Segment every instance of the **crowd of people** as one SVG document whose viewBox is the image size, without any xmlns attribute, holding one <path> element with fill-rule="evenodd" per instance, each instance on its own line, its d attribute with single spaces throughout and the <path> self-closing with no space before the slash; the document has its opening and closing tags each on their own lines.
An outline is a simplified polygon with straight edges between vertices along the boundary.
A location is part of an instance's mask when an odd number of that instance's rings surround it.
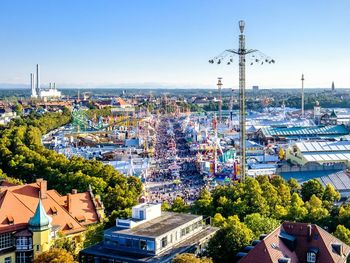
<svg viewBox="0 0 350 263">
<path fill-rule="evenodd" d="M 203 177 L 199 173 L 195 162 L 196 158 L 190 150 L 181 127 L 180 119 L 170 118 L 164 118 L 166 117 L 160 119 L 156 129 L 157 133 L 157 141 L 155 147 L 154 166 L 151 173 L 146 180 L 146 187 L 148 194 L 148 201 L 157 203 L 167 201 L 171 204 L 176 197 L 181 197 L 188 204 L 194 201 L 198 196 L 200 191 L 204 185 Z"/>
</svg>

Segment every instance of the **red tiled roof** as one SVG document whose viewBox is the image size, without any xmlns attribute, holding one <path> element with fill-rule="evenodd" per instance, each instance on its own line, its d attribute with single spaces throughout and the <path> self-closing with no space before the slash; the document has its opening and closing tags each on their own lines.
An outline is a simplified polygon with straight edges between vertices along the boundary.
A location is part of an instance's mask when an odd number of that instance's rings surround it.
<svg viewBox="0 0 350 263">
<path fill-rule="evenodd" d="M 311 226 L 311 235 L 308 239 L 308 223 L 301 223 L 285 222 L 277 228 L 259 243 L 244 257 L 238 263 L 243 263 L 278 262 L 278 259 L 285 257 L 289 257 L 293 263 L 296 262 L 306 262 L 306 256 L 309 248 L 315 248 L 319 250 L 317 258 L 317 263 L 339 262 L 343 262 L 345 258 L 350 252 L 350 247 L 348 246 L 332 235 L 318 226 L 313 224 Z M 294 251 L 291 251 L 284 243 L 279 236 L 282 231 L 296 238 L 296 247 Z M 332 244 L 342 244 L 343 250 L 343 255 L 337 254 L 332 248 Z"/>
<path fill-rule="evenodd" d="M 89 192 L 74 194 L 70 195 L 71 201 L 70 212 L 68 211 L 66 201 L 68 197 L 59 195 L 55 190 L 48 190 L 46 193 L 46 198 L 42 198 L 42 203 L 46 212 L 52 219 L 52 226 L 58 226 L 65 234 L 79 232 L 85 230 L 85 225 L 97 223 L 99 220 L 92 198 Z M 22 229 L 26 229 L 29 220 L 34 214 L 39 201 L 40 183 L 29 184 L 16 186 L 1 187 L 0 196 L 0 233 L 11 231 L 16 231 Z M 85 222 L 79 223 L 76 218 L 82 216 L 86 218 Z M 13 224 L 9 224 L 9 217 L 13 220 Z M 67 224 L 72 227 L 67 228 Z"/>
</svg>

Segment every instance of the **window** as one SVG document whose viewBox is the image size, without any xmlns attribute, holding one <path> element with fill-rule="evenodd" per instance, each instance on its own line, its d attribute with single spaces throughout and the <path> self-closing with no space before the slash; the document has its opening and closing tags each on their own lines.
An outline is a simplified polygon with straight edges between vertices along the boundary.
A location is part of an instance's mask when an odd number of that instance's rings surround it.
<svg viewBox="0 0 350 263">
<path fill-rule="evenodd" d="M 138 249 L 139 249 L 139 239 L 133 239 L 132 242 L 132 247 Z"/>
<path fill-rule="evenodd" d="M 122 237 L 119 237 L 119 243 L 121 247 L 125 247 L 126 245 L 126 239 Z"/>
<path fill-rule="evenodd" d="M 140 249 L 142 250 L 146 250 L 147 248 L 147 241 L 145 240 L 140 240 Z"/>
<path fill-rule="evenodd" d="M 16 239 L 16 249 L 19 250 L 27 250 L 32 249 L 32 238 L 28 237 L 20 237 Z"/>
<path fill-rule="evenodd" d="M 14 241 L 13 237 L 11 233 L 6 233 L 1 235 L 0 236 L 0 250 L 3 249 L 11 247 L 14 245 Z"/>
<path fill-rule="evenodd" d="M 140 219 L 144 219 L 144 212 L 142 209 L 140 212 L 139 210 L 139 215 Z"/>
<path fill-rule="evenodd" d="M 161 241 L 161 246 L 162 248 L 166 247 L 168 243 L 167 236 L 166 236 L 162 238 Z"/>
<path fill-rule="evenodd" d="M 27 256 L 26 258 L 26 253 L 24 252 L 18 252 L 20 253 L 16 253 L 16 263 L 24 263 L 31 262 L 28 258 Z"/>
<path fill-rule="evenodd" d="M 38 244 L 36 247 L 36 251 L 39 251 L 40 250 L 40 246 Z"/>
<path fill-rule="evenodd" d="M 11 263 L 11 257 L 7 257 L 4 259 L 4 263 Z"/>
<path fill-rule="evenodd" d="M 185 229 L 181 229 L 181 237 L 185 236 L 186 232 L 185 234 Z"/>
<path fill-rule="evenodd" d="M 312 252 L 308 252 L 307 255 L 307 262 L 310 263 L 315 263 L 316 261 L 316 254 Z"/>
<path fill-rule="evenodd" d="M 57 208 L 53 206 L 51 207 L 50 207 L 52 214 L 53 215 L 57 215 Z"/>
<path fill-rule="evenodd" d="M 127 238 L 126 241 L 126 247 L 131 247 L 132 245 L 132 239 Z"/>
<path fill-rule="evenodd" d="M 155 250 L 154 241 L 147 241 L 147 250 L 150 251 L 154 251 Z"/>
<path fill-rule="evenodd" d="M 7 216 L 7 220 L 9 225 L 13 225 L 14 223 L 14 218 L 11 216 Z"/>
</svg>

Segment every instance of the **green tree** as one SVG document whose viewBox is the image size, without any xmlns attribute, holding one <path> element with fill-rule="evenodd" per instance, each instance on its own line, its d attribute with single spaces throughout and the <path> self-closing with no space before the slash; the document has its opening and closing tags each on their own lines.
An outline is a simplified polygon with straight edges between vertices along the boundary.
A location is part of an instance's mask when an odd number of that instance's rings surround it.
<svg viewBox="0 0 350 263">
<path fill-rule="evenodd" d="M 235 256 L 239 251 L 250 243 L 253 237 L 253 233 L 245 224 L 240 222 L 239 218 L 235 215 L 228 218 L 226 226 L 218 230 L 215 234 L 210 240 L 208 244 L 207 250 L 208 254 L 215 262 L 226 263 L 232 262 Z"/>
<path fill-rule="evenodd" d="M 95 224 L 87 227 L 87 229 L 84 233 L 84 237 L 83 246 L 85 248 L 96 244 L 102 241 L 103 239 L 103 232 L 105 225 L 102 223 L 98 223 L 100 224 Z"/>
<path fill-rule="evenodd" d="M 325 189 L 324 190 L 322 198 L 323 201 L 325 206 L 329 209 L 331 208 L 334 203 L 334 202 L 339 201 L 340 197 L 341 197 L 339 192 L 335 190 L 333 186 L 331 184 L 327 184 Z"/>
<path fill-rule="evenodd" d="M 77 257 L 81 244 L 78 244 L 75 239 L 74 241 L 71 237 L 69 237 L 61 233 L 58 233 L 58 236 L 54 241 L 53 247 L 61 250 L 66 251 L 75 258 L 77 258 Z"/>
<path fill-rule="evenodd" d="M 280 186 L 281 185 L 286 184 L 285 180 L 280 176 L 279 175 L 275 175 L 271 180 L 271 182 L 276 188 Z"/>
<path fill-rule="evenodd" d="M 219 227 L 223 227 L 225 225 L 226 221 L 226 220 L 220 213 L 216 213 L 212 220 L 213 227 L 214 226 Z"/>
<path fill-rule="evenodd" d="M 350 230 L 343 225 L 338 225 L 335 232 L 332 234 L 336 237 L 348 245 L 350 245 Z"/>
<path fill-rule="evenodd" d="M 287 218 L 290 220 L 295 221 L 303 221 L 303 219 L 307 216 L 308 212 L 309 211 L 305 208 L 303 200 L 301 199 L 297 193 L 293 193 L 292 197 L 291 198 L 291 203 L 289 207 L 288 212 Z"/>
<path fill-rule="evenodd" d="M 314 195 L 319 198 L 323 198 L 322 197 L 324 190 L 324 189 L 321 183 L 316 179 L 311 179 L 303 184 L 301 190 L 301 195 L 304 201 L 308 201 L 311 197 L 313 195 Z"/>
<path fill-rule="evenodd" d="M 21 104 L 17 103 L 14 110 L 16 112 L 17 116 L 22 116 L 23 112 L 23 106 Z"/>
<path fill-rule="evenodd" d="M 310 200 L 305 203 L 305 207 L 307 208 L 308 212 L 308 217 L 311 221 L 312 222 L 316 222 L 324 218 L 329 214 L 327 209 L 324 208 L 322 202 L 316 195 L 312 195 L 310 198 Z"/>
<path fill-rule="evenodd" d="M 252 230 L 254 239 L 258 239 L 261 234 L 268 234 L 278 227 L 280 223 L 280 221 L 275 219 L 262 216 L 258 213 L 255 213 L 248 215 L 244 218 L 244 222 L 247 227 Z"/>
<path fill-rule="evenodd" d="M 183 254 L 178 254 L 172 261 L 172 263 L 212 263 L 212 260 L 209 258 L 199 258 L 194 255 L 194 254 L 185 253 Z"/>
<path fill-rule="evenodd" d="M 269 211 L 269 214 L 273 214 L 273 212 L 275 209 L 276 205 L 281 204 L 281 197 L 278 192 L 276 188 L 269 182 L 264 182 L 261 186 L 262 191 L 262 195 L 265 199 L 267 203 Z"/>
<path fill-rule="evenodd" d="M 210 192 L 209 193 L 208 189 L 202 189 L 200 193 L 198 198 L 194 203 L 192 207 L 193 212 L 197 214 L 204 215 L 212 215 L 214 211 L 212 204 L 213 199 Z"/>
<path fill-rule="evenodd" d="M 291 194 L 295 193 L 300 191 L 301 187 L 297 180 L 294 178 L 290 178 L 287 182 L 290 188 L 291 192 Z"/>
<path fill-rule="evenodd" d="M 171 209 L 171 211 L 181 213 L 187 213 L 189 211 L 189 207 L 181 197 L 176 197 L 174 201 L 173 202 Z"/>
<path fill-rule="evenodd" d="M 262 195 L 263 192 L 259 184 L 255 179 L 251 178 L 247 178 L 244 184 L 243 189 L 244 187 L 244 192 L 242 200 L 245 206 L 246 210 L 246 214 L 255 213 L 255 212 L 259 213 L 263 215 L 267 215 L 269 212 L 269 208 L 265 199 Z M 243 217 L 246 215 L 240 215 Z"/>
<path fill-rule="evenodd" d="M 167 200 L 163 201 L 163 202 L 161 206 L 162 211 L 170 211 L 171 209 L 171 207 L 168 201 Z"/>
<path fill-rule="evenodd" d="M 350 228 L 350 206 L 348 203 L 347 205 L 343 205 L 339 208 L 338 217 L 339 223 L 343 225 L 348 228 Z"/>
<path fill-rule="evenodd" d="M 75 263 L 73 256 L 66 251 L 67 250 L 56 248 L 54 248 L 39 254 L 35 256 L 34 262 L 39 263 L 63 263 L 61 262 L 70 263 Z"/>
</svg>

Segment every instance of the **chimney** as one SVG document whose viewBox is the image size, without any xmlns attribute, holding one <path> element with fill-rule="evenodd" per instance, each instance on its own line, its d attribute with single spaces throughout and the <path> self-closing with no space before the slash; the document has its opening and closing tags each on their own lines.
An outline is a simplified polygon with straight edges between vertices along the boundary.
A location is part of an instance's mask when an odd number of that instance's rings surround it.
<svg viewBox="0 0 350 263">
<path fill-rule="evenodd" d="M 307 226 L 307 240 L 309 243 L 312 239 L 312 226 L 313 225 L 309 224 Z"/>
<path fill-rule="evenodd" d="M 73 195 L 78 193 L 77 189 L 72 189 L 71 194 Z"/>
<path fill-rule="evenodd" d="M 67 210 L 70 214 L 72 210 L 72 198 L 70 193 L 68 193 L 67 196 Z"/>
<path fill-rule="evenodd" d="M 43 178 L 38 178 L 36 181 L 37 184 L 38 182 L 40 189 L 40 198 L 43 199 L 47 198 L 47 181 L 42 179 Z"/>
</svg>

